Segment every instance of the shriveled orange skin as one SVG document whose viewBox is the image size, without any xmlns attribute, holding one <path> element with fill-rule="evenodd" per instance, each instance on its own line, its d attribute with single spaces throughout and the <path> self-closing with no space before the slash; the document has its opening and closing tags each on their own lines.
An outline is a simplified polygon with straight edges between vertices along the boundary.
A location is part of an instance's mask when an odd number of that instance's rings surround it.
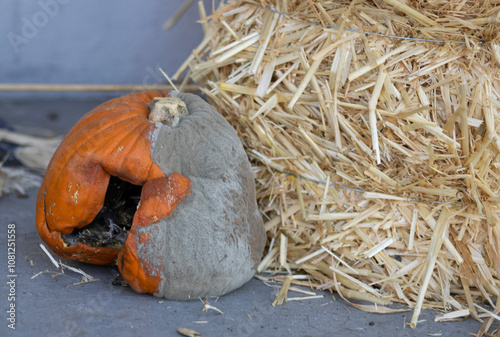
<svg viewBox="0 0 500 337">
<path fill-rule="evenodd" d="M 141 204 L 134 216 L 133 225 L 129 233 L 125 244 L 125 248 L 119 253 L 117 264 L 121 274 L 134 291 L 141 293 L 145 292 L 155 294 L 162 280 L 161 275 L 161 269 L 162 265 L 160 260 L 156 265 L 151 265 L 138 259 L 137 248 L 137 228 L 144 227 L 156 223 L 161 219 L 171 214 L 178 202 L 182 200 L 186 194 L 190 193 L 190 180 L 178 173 L 172 173 L 168 178 L 164 177 L 150 180 L 143 186 L 141 197 Z M 139 237 L 140 243 L 143 244 L 150 240 L 151 235 L 147 232 L 143 232 Z"/>
<path fill-rule="evenodd" d="M 138 261 L 135 248 L 137 227 L 149 225 L 170 214 L 177 204 L 189 193 L 190 181 L 179 173 L 173 173 L 168 178 L 151 158 L 151 135 L 158 126 L 148 120 L 148 104 L 156 97 L 168 96 L 167 92 L 150 91 L 131 94 L 105 102 L 82 117 L 69 132 L 53 156 L 48 166 L 37 200 L 36 224 L 38 232 L 42 239 L 55 253 L 64 258 L 101 265 L 114 264 L 119 254 L 118 265 L 123 277 L 129 282 L 135 291 L 153 293 L 161 280 L 156 267 L 144 266 Z M 62 241 L 61 234 L 69 234 L 76 228 L 82 228 L 91 222 L 102 208 L 109 180 L 111 175 L 133 184 L 143 186 L 140 205 L 134 217 L 132 227 L 123 250 L 103 247 L 93 247 L 80 243 L 69 247 Z"/>
</svg>

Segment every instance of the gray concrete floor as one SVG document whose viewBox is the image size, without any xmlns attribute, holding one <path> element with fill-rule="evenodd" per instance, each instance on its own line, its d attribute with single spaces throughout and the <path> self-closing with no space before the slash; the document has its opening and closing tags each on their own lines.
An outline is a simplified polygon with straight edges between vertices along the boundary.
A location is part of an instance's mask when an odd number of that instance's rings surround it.
<svg viewBox="0 0 500 337">
<path fill-rule="evenodd" d="M 204 304 L 198 300 L 187 302 L 166 301 L 149 295 L 136 294 L 130 288 L 113 285 L 112 281 L 118 274 L 117 267 L 101 267 L 70 261 L 63 262 L 80 269 L 100 280 L 92 283 L 67 287 L 81 280 L 81 275 L 68 271 L 60 275 L 38 245 L 42 242 L 35 229 L 35 204 L 37 189 L 32 189 L 24 196 L 13 194 L 0 198 L 0 269 L 2 276 L 0 292 L 0 336 L 179 336 L 176 330 L 180 327 L 195 329 L 203 336 L 430 336 L 469 336 L 477 331 L 482 324 L 472 319 L 458 322 L 434 323 L 434 317 L 439 313 L 432 311 L 423 311 L 416 329 L 409 328 L 412 311 L 383 315 L 364 313 L 348 305 L 337 297 L 335 301 L 328 292 L 316 292 L 325 296 L 320 299 L 288 302 L 281 306 L 273 307 L 272 302 L 278 291 L 277 284 L 269 286 L 255 279 L 236 291 L 217 299 L 209 299 L 209 303 L 221 310 L 223 315 L 214 310 L 202 311 Z M 28 102 L 0 101 L 0 118 L 14 125 L 45 128 L 62 135 L 86 112 L 106 99 L 100 96 L 92 99 L 69 101 L 36 101 Z M 9 329 L 6 312 L 9 308 L 8 294 L 7 243 L 7 224 L 15 224 L 16 263 L 15 267 L 16 331 Z"/>
</svg>

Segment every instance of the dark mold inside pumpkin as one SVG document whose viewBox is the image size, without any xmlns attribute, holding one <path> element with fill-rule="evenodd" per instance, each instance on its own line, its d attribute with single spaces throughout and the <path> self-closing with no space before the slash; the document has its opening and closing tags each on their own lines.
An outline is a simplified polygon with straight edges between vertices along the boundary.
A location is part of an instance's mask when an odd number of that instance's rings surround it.
<svg viewBox="0 0 500 337">
<path fill-rule="evenodd" d="M 138 206 L 140 199 L 142 187 L 124 181 L 116 177 L 111 176 L 108 186 L 103 206 L 92 222 L 82 228 L 76 229 L 71 234 L 62 235 L 62 238 L 66 245 L 72 246 L 79 242 L 92 247 L 105 247 L 121 249 L 124 245 L 133 222 L 133 218 Z"/>
</svg>

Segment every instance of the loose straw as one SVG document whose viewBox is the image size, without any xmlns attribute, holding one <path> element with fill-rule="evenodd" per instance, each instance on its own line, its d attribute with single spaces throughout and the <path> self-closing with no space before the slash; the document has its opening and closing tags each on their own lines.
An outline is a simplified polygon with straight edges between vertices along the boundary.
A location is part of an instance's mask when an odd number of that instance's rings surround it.
<svg viewBox="0 0 500 337">
<path fill-rule="evenodd" d="M 375 113 L 377 103 L 387 74 L 383 71 L 379 71 L 379 74 L 377 78 L 373 92 L 368 103 L 369 117 L 370 123 L 370 127 L 372 142 L 373 149 L 375 150 L 376 156 L 376 160 L 377 164 L 381 164 L 380 152 L 377 127 L 376 118 L 376 111 Z"/>
<path fill-rule="evenodd" d="M 500 220 L 500 137 L 498 133 L 500 30 L 498 11 L 492 3 L 469 0 L 446 2 L 445 7 L 416 1 L 321 1 L 311 2 L 295 0 L 284 2 L 266 0 L 258 1 L 230 1 L 219 6 L 214 14 L 207 17 L 201 1 L 200 9 L 205 36 L 176 73 L 188 72 L 189 79 L 200 83 L 200 90 L 238 132 L 253 166 L 259 207 L 265 219 L 269 245 L 257 270 L 261 272 L 306 273 L 308 286 L 339 291 L 354 298 L 361 298 L 379 306 L 352 306 L 373 312 L 390 312 L 380 303 L 401 302 L 415 309 L 412 326 L 416 325 L 420 311 L 426 308 L 448 309 L 449 302 L 459 314 L 478 315 L 474 304 L 493 303 L 498 292 L 500 261 L 500 232 L 495 225 Z M 292 278 L 290 284 L 299 285 L 300 280 Z"/>
<path fill-rule="evenodd" d="M 449 224 L 449 219 L 451 212 L 447 208 L 443 208 L 437 222 L 432 235 L 429 252 L 428 251 L 427 262 L 425 270 L 424 277 L 410 324 L 412 328 L 416 327 L 419 315 L 422 309 L 422 305 L 426 294 L 427 288 L 431 279 L 438 255 L 445 237 L 444 236 L 447 232 Z"/>
</svg>

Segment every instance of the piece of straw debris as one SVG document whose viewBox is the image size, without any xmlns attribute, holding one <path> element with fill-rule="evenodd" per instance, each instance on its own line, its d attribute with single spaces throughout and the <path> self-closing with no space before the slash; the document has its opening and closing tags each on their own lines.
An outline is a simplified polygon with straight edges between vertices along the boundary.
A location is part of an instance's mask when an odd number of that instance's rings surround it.
<svg viewBox="0 0 500 337">
<path fill-rule="evenodd" d="M 388 305 L 392 302 L 388 299 L 384 299 L 369 293 L 365 292 L 357 291 L 349 289 L 342 287 L 340 287 L 341 290 L 343 295 L 348 298 L 355 300 L 359 300 L 369 302 L 380 305 Z"/>
<path fill-rule="evenodd" d="M 470 315 L 470 313 L 469 309 L 460 309 L 462 310 L 458 310 L 447 313 L 440 316 L 436 316 L 435 318 L 435 322 L 452 320 L 456 320 L 458 318 L 462 318 Z"/>
<path fill-rule="evenodd" d="M 492 318 L 500 321 L 500 317 L 499 315 L 489 311 L 490 310 L 487 310 L 477 304 L 474 304 L 475 307 L 480 311 L 484 313 L 488 316 Z M 499 311 L 500 311 L 500 310 L 496 310 Z"/>
<path fill-rule="evenodd" d="M 0 195 L 7 195 L 11 193 L 17 192 L 21 195 L 25 195 L 27 190 L 31 188 L 39 188 L 42 182 L 42 177 L 38 174 L 34 174 L 29 170 L 23 167 L 8 167 L 4 166 L 0 168 Z"/>
<path fill-rule="evenodd" d="M 70 287 L 87 283 L 96 282 L 100 280 L 98 279 L 97 279 L 90 275 L 86 273 L 82 270 L 77 268 L 72 267 L 61 262 L 61 261 L 57 262 L 47 249 L 41 242 L 39 245 L 43 252 L 48 256 L 52 263 L 56 268 L 60 270 L 60 273 L 55 275 L 65 274 L 64 273 L 64 269 L 67 269 L 74 272 L 82 275 L 82 277 L 81 281 L 67 286 L 68 288 Z M 32 277 L 32 279 L 39 275 L 40 274 L 45 272 L 41 272 Z"/>
<path fill-rule="evenodd" d="M 449 224 L 449 219 L 451 215 L 451 211 L 446 208 L 443 208 L 437 222 L 431 239 L 429 251 L 427 257 L 427 262 L 422 285 L 422 290 L 419 294 L 410 325 L 413 329 L 416 326 L 428 286 L 431 280 L 436 261 L 442 244 L 444 240 L 444 236 L 447 231 Z"/>
<path fill-rule="evenodd" d="M 57 147 L 61 141 L 60 137 L 45 138 L 28 135 L 8 130 L 4 129 L 0 129 L 0 140 L 19 145 L 24 146 L 30 146 L 53 147 Z"/>
<path fill-rule="evenodd" d="M 68 288 L 75 286 L 82 285 L 88 283 L 97 282 L 101 280 L 97 279 L 94 278 L 90 279 L 89 279 L 85 277 L 82 277 L 82 280 L 79 282 L 74 283 L 67 286 L 65 287 Z"/>
<path fill-rule="evenodd" d="M 172 28 L 175 24 L 184 14 L 194 2 L 196 0 L 186 0 L 181 7 L 163 26 L 163 30 L 168 30 Z"/>
<path fill-rule="evenodd" d="M 379 97 L 387 74 L 383 71 L 379 71 L 379 75 L 378 75 L 376 83 L 369 101 L 368 102 L 369 118 L 370 128 L 372 143 L 372 147 L 376 154 L 376 160 L 377 164 L 381 164 L 379 141 L 377 125 L 376 116 L 376 112 L 375 112 Z"/>
<path fill-rule="evenodd" d="M 53 265 L 58 269 L 60 269 L 60 265 L 59 264 L 53 257 L 47 249 L 41 242 L 39 245 L 40 247 L 43 251 L 49 258 Z"/>
<path fill-rule="evenodd" d="M 370 249 L 364 252 L 365 255 L 369 258 L 373 257 L 375 255 L 386 248 L 390 246 L 395 241 L 394 238 L 391 237 L 384 240 Z"/>
<path fill-rule="evenodd" d="M 42 274 L 47 273 L 49 273 L 49 270 L 47 269 L 43 271 L 41 271 L 31 277 L 31 279 L 33 279 L 37 277 Z"/>
<path fill-rule="evenodd" d="M 272 304 L 274 306 L 278 305 L 278 306 L 283 304 L 283 302 L 287 301 L 287 296 L 290 286 L 292 280 L 292 276 L 291 275 L 287 275 L 275 299 Z"/>
<path fill-rule="evenodd" d="M 491 326 L 495 319 L 499 320 L 498 319 L 498 315 L 500 312 L 500 295 L 497 299 L 495 310 L 492 313 L 474 303 L 474 306 L 480 311 L 485 313 L 488 318 L 483 322 L 483 324 L 476 335 L 476 336 L 480 337 L 486 334 L 489 330 Z M 500 331 L 497 327 L 496 333 L 495 331 L 492 335 L 498 334 L 499 330 Z"/>
<path fill-rule="evenodd" d="M 184 335 L 182 336 L 193 337 L 201 337 L 202 335 L 197 331 L 193 329 L 181 327 L 180 326 L 177 330 L 179 334 Z"/>
<path fill-rule="evenodd" d="M 0 129 L 0 141 L 4 141 L 18 145 L 20 146 L 14 150 L 14 155 L 18 161 L 22 163 L 25 167 L 44 172 L 53 154 L 61 141 L 61 137 L 51 137 L 47 138 L 34 136 L 8 130 L 4 129 Z"/>
<path fill-rule="evenodd" d="M 324 295 L 314 295 L 312 296 L 294 297 L 287 297 L 286 299 L 287 303 L 289 301 L 301 301 L 313 299 L 317 299 L 324 298 Z M 281 304 L 276 304 L 279 305 Z"/>
<path fill-rule="evenodd" d="M 82 270 L 77 268 L 72 267 L 63 263 L 60 260 L 59 263 L 61 266 L 61 271 L 64 272 L 63 270 L 66 269 L 70 270 L 76 273 L 78 273 L 82 275 L 82 281 L 69 286 L 69 287 L 72 286 L 87 283 L 99 281 L 99 279 L 96 279 L 92 276 L 86 273 Z"/>
<path fill-rule="evenodd" d="M 221 310 L 214 306 L 210 305 L 207 299 L 204 301 L 204 305 L 202 311 L 204 312 L 208 312 L 208 310 L 213 310 L 223 315 L 224 314 Z"/>
<path fill-rule="evenodd" d="M 305 290 L 295 287 L 290 286 L 289 291 L 297 292 L 300 293 L 312 296 L 316 296 L 317 294 L 314 292 Z"/>
</svg>

